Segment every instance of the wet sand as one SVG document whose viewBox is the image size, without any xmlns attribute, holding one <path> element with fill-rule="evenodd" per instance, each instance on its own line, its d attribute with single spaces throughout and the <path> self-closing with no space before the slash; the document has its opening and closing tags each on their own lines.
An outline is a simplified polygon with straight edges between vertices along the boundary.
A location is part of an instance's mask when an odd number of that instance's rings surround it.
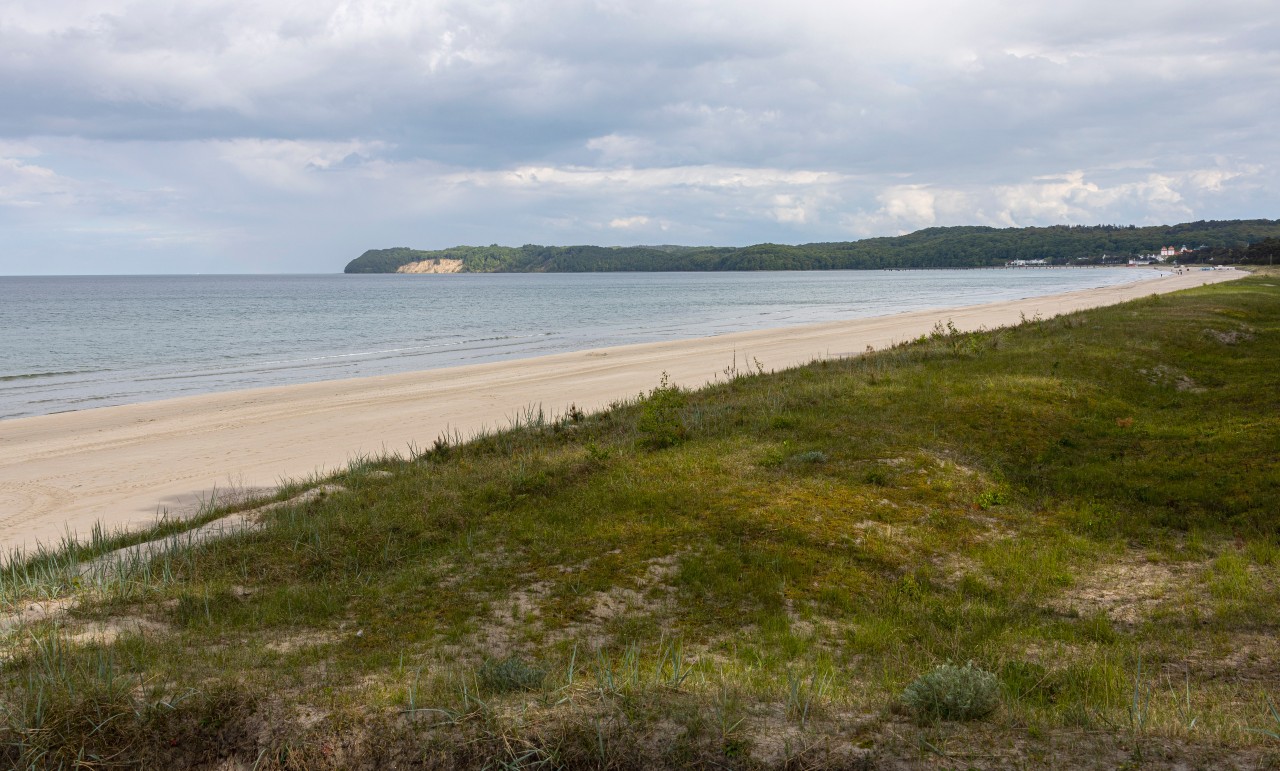
<svg viewBox="0 0 1280 771">
<path fill-rule="evenodd" d="M 483 427 L 502 427 L 532 406 L 559 414 L 572 404 L 589 411 L 654 387 L 665 370 L 673 383 L 694 387 L 723 378 L 726 367 L 780 369 L 821 358 L 855 355 L 927 334 L 939 321 L 967 330 L 1017 324 L 1021 318 L 1044 317 L 1241 277 L 1243 271 L 1195 271 L 1117 286 L 1007 302 L 675 341 L 634 345 L 430 371 L 265 388 L 0 421 L 0 549 L 8 550 L 57 541 L 69 533 L 87 536 L 96 521 L 111 529 L 145 527 L 161 515 L 188 516 L 216 488 L 273 487 L 283 480 L 336 471 L 358 457 L 427 447 L 443 432 L 469 434 Z"/>
</svg>

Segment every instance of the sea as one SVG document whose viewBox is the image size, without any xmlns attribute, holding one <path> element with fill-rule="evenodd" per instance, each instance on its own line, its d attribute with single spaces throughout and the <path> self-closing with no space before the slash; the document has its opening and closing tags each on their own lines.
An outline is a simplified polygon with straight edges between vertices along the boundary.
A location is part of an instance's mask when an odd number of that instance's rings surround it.
<svg viewBox="0 0 1280 771">
<path fill-rule="evenodd" d="M 215 392 L 448 367 L 635 343 L 689 338 L 1007 300 L 1131 282 L 1159 275 L 1150 269 L 1105 268 L 780 272 L 392 275 L 264 275 L 0 277 L 0 420 Z"/>
</svg>

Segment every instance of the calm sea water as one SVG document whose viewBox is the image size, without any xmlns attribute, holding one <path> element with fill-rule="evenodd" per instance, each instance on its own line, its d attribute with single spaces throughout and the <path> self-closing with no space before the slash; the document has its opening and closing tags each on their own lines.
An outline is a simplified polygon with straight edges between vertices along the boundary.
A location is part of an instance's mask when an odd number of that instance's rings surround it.
<svg viewBox="0 0 1280 771">
<path fill-rule="evenodd" d="M 0 277 L 0 419 L 168 398 L 192 394 L 444 367 L 638 342 L 675 339 L 1019 298 L 1127 282 L 1154 275 L 1151 271 L 1126 269 L 1022 269 L 1018 270 L 568 274 L 56 277 Z"/>
</svg>

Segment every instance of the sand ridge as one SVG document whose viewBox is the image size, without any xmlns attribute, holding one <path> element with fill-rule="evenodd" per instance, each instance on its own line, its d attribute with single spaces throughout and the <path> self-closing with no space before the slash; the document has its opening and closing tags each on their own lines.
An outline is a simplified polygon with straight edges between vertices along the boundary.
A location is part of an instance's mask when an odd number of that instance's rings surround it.
<svg viewBox="0 0 1280 771">
<path fill-rule="evenodd" d="M 736 360 L 738 367 L 780 369 L 822 358 L 854 355 L 927 334 L 937 322 L 952 322 L 960 330 L 998 327 L 1019 322 L 1242 277 L 1237 270 L 1194 271 L 1120 285 L 1013 301 L 666 342 L 640 344 L 420 372 L 264 388 L 0 421 L 0 547 L 6 551 L 57 541 L 66 534 L 87 535 L 98 520 L 108 527 L 145 527 L 163 513 L 177 517 L 190 512 L 215 488 L 276 486 L 281 480 L 335 471 L 358 457 L 427 446 L 445 431 L 468 434 L 484 427 L 501 427 L 532 405 L 560 414 L 572 403 L 589 411 L 653 387 L 665 371 L 673 383 L 694 387 L 715 381 Z"/>
</svg>

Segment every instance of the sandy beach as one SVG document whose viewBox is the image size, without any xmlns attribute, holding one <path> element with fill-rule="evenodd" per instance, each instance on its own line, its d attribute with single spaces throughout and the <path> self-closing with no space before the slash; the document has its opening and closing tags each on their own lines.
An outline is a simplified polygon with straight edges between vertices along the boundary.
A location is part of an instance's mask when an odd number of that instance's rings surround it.
<svg viewBox="0 0 1280 771">
<path fill-rule="evenodd" d="M 1243 271 L 1196 271 L 1111 287 L 1001 303 L 603 349 L 431 371 L 249 390 L 0 421 L 0 546 L 6 551 L 57 541 L 69 533 L 86 536 L 96 521 L 108 528 L 145 527 L 161 515 L 182 516 L 193 512 L 213 489 L 272 487 L 282 480 L 336 471 L 358 457 L 425 447 L 443 432 L 469 434 L 483 427 L 503 427 L 532 405 L 559 414 L 572 404 L 589 411 L 655 386 L 664 370 L 676 384 L 694 387 L 723 378 L 730 365 L 780 369 L 822 358 L 854 355 L 927 334 L 939 320 L 967 330 L 1016 324 L 1024 317 L 1044 317 L 1242 277 Z"/>
</svg>

